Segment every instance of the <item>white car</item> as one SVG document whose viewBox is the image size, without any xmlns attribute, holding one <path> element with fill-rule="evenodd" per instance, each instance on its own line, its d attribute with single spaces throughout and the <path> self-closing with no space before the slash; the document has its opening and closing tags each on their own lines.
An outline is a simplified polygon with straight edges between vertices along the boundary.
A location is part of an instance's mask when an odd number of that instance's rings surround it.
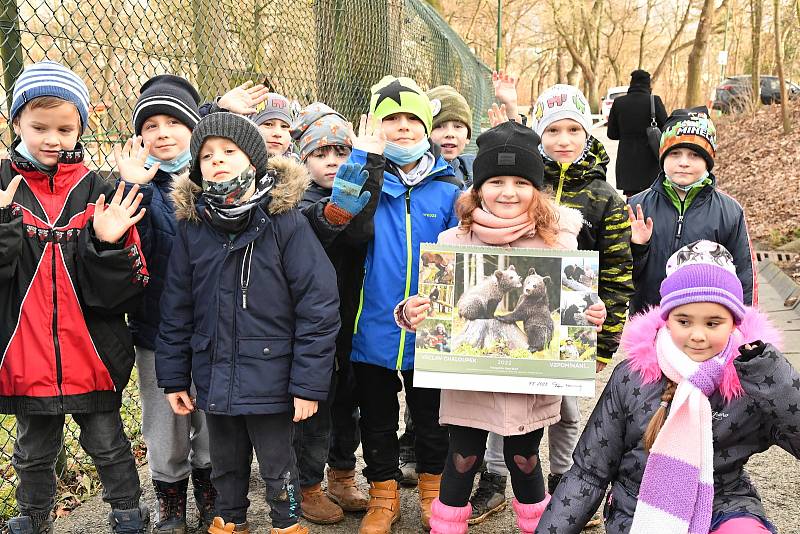
<svg viewBox="0 0 800 534">
<path fill-rule="evenodd" d="M 620 96 L 627 94 L 629 86 L 616 86 L 608 89 L 608 93 L 603 100 L 601 106 L 602 122 L 607 123 L 611 108 L 614 100 Z"/>
</svg>

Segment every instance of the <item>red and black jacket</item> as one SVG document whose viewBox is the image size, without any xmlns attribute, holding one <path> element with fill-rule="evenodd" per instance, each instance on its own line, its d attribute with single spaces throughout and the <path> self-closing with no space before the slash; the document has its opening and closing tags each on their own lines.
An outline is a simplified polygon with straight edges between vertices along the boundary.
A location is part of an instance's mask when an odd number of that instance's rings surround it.
<svg viewBox="0 0 800 534">
<path fill-rule="evenodd" d="M 117 243 L 103 243 L 94 236 L 92 221 L 96 201 L 102 192 L 110 202 L 115 187 L 83 165 L 83 150 L 79 145 L 75 150 L 62 152 L 54 176 L 40 172 L 11 147 L 11 159 L 0 162 L 0 187 L 6 189 L 15 174 L 23 177 L 11 205 L 0 209 L 0 413 L 37 414 L 86 413 L 118 409 L 134 362 L 134 351 L 124 314 L 135 309 L 149 279 L 135 226 Z"/>
</svg>

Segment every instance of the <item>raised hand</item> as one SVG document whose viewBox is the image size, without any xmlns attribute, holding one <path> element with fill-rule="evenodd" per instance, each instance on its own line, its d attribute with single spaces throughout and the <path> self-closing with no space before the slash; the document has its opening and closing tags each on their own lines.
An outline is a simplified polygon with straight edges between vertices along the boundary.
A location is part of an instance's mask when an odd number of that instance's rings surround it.
<svg viewBox="0 0 800 534">
<path fill-rule="evenodd" d="M 96 201 L 93 225 L 95 235 L 101 242 L 116 243 L 128 230 L 132 226 L 141 220 L 147 210 L 143 208 L 136 213 L 143 196 L 139 191 L 138 184 L 132 187 L 127 196 L 123 198 L 125 186 L 121 181 L 109 205 L 105 205 L 105 195 L 101 194 Z"/>
<path fill-rule="evenodd" d="M 494 127 L 498 125 L 510 121 L 506 111 L 506 105 L 502 103 L 499 107 L 496 103 L 493 103 L 491 108 L 487 111 L 489 118 L 491 127 Z"/>
<path fill-rule="evenodd" d="M 368 177 L 368 172 L 364 170 L 362 166 L 357 164 L 346 163 L 340 166 L 334 179 L 330 201 L 324 212 L 327 219 L 333 224 L 339 225 L 347 223 L 365 207 L 371 197 L 371 193 L 367 191 L 361 192 L 364 184 Z"/>
<path fill-rule="evenodd" d="M 382 155 L 384 151 L 386 143 L 386 137 L 381 127 L 380 122 L 375 119 L 371 113 L 368 115 L 361 115 L 358 133 L 357 137 L 353 132 L 350 125 L 350 134 L 354 150 L 355 148 L 365 152 Z"/>
<path fill-rule="evenodd" d="M 627 207 L 629 217 L 629 221 L 631 225 L 631 239 L 632 243 L 642 245 L 647 244 L 651 238 L 653 230 L 653 221 L 651 217 L 647 217 L 646 221 L 645 221 L 642 209 L 640 204 L 637 204 L 635 215 L 633 209 L 629 204 Z"/>
<path fill-rule="evenodd" d="M 257 112 L 256 106 L 268 98 L 269 89 L 262 84 L 253 85 L 253 81 L 248 81 L 232 89 L 226 93 L 218 100 L 217 105 L 221 108 L 237 114 L 246 115 L 252 114 Z"/>
<path fill-rule="evenodd" d="M 496 100 L 500 103 L 505 104 L 509 112 L 509 116 L 516 117 L 516 113 L 518 97 L 516 88 L 517 78 L 502 71 L 494 71 L 492 74 L 492 80 L 494 88 Z"/>
<path fill-rule="evenodd" d="M 128 140 L 122 148 L 120 145 L 115 145 L 114 150 L 115 161 L 120 173 L 122 180 L 129 183 L 142 184 L 147 184 L 153 179 L 161 163 L 157 163 L 148 169 L 145 168 L 145 164 L 152 145 L 148 142 L 143 143 L 142 136 L 137 136 Z"/>
<path fill-rule="evenodd" d="M 16 175 L 11 181 L 8 186 L 6 190 L 0 189 L 0 208 L 4 208 L 9 206 L 12 204 L 14 196 L 18 187 L 22 180 L 22 178 L 20 175 Z"/>
</svg>

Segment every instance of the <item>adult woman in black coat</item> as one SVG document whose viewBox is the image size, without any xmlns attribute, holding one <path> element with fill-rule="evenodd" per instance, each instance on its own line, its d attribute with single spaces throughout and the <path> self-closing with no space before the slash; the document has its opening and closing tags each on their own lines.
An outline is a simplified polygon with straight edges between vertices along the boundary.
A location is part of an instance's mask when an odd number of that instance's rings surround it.
<svg viewBox="0 0 800 534">
<path fill-rule="evenodd" d="M 609 116 L 607 134 L 609 138 L 620 141 L 616 161 L 616 187 L 623 190 L 624 194 L 629 197 L 648 188 L 660 171 L 657 155 L 652 151 L 647 142 L 646 129 L 651 123 L 650 105 L 651 83 L 650 74 L 643 70 L 636 70 L 631 73 L 631 81 L 627 95 L 621 96 L 614 100 Z M 654 95 L 656 124 L 662 129 L 667 116 L 661 97 Z"/>
</svg>

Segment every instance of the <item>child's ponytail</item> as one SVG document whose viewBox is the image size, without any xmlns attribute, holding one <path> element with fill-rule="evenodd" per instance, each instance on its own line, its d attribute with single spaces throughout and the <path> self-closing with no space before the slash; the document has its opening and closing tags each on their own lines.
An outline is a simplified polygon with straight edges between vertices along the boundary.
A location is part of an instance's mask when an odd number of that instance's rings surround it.
<svg viewBox="0 0 800 534">
<path fill-rule="evenodd" d="M 667 409 L 674 396 L 677 386 L 675 382 L 667 380 L 662 393 L 660 406 L 651 419 L 645 432 L 643 438 L 643 445 L 646 452 L 649 452 L 667 417 Z"/>
</svg>

